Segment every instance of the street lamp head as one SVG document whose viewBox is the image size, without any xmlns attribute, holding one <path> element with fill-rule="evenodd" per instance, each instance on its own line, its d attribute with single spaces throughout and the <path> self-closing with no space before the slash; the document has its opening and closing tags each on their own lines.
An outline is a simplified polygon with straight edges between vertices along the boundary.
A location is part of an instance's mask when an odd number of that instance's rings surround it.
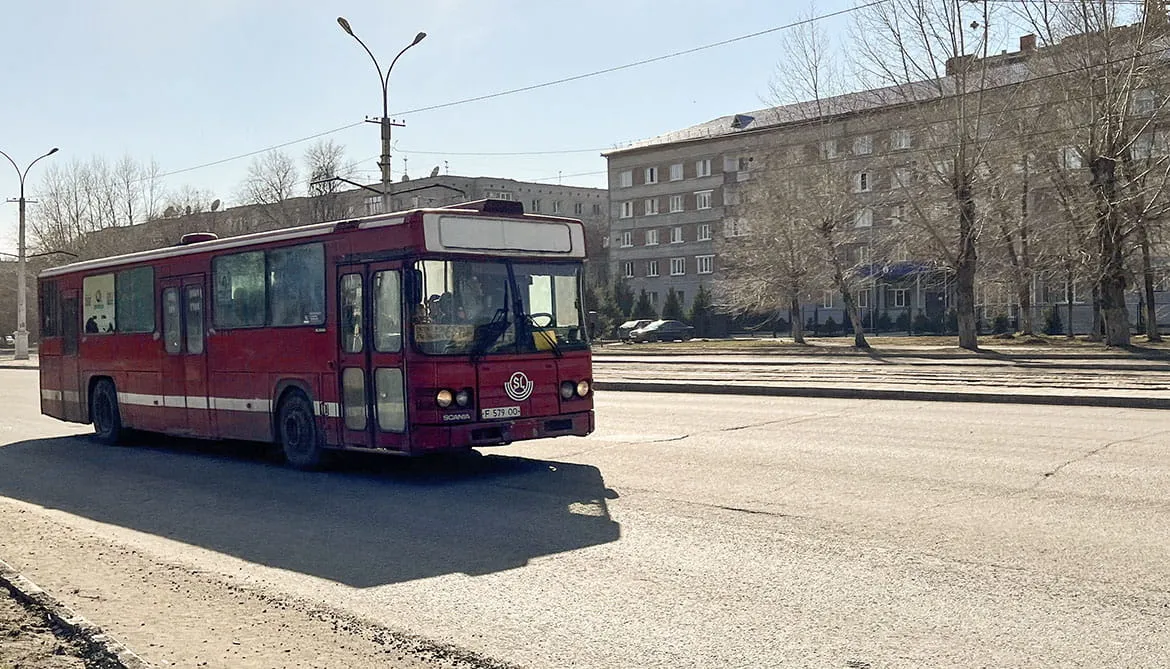
<svg viewBox="0 0 1170 669">
<path fill-rule="evenodd" d="M 426 32 L 419 32 L 414 39 L 411 46 L 415 45 L 422 41 L 426 36 Z"/>
<path fill-rule="evenodd" d="M 58 147 L 54 147 L 45 155 L 51 155 L 57 152 L 59 149 Z"/>
<path fill-rule="evenodd" d="M 343 17 L 338 17 L 337 20 L 338 23 L 345 32 L 351 36 L 355 36 L 353 31 L 348 21 Z"/>
</svg>

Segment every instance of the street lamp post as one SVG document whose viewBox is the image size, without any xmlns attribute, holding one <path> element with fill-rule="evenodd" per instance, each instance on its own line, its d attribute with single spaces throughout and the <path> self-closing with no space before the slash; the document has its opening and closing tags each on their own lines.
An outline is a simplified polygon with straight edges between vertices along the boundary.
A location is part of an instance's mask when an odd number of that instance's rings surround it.
<svg viewBox="0 0 1170 669">
<path fill-rule="evenodd" d="M 382 193 L 382 212 L 390 211 L 389 203 L 391 183 L 391 158 L 390 154 L 391 140 L 391 130 L 394 125 L 402 125 L 391 120 L 388 115 L 388 82 L 391 70 L 398 59 L 407 50 L 422 41 L 426 36 L 426 32 L 419 32 L 411 43 L 402 49 L 394 58 L 384 75 L 376 58 L 370 49 L 354 32 L 348 21 L 343 17 L 338 17 L 337 22 L 344 31 L 356 40 L 373 60 L 379 79 L 382 91 L 383 103 L 383 114 L 377 121 L 381 127 L 381 138 L 382 150 L 379 165 L 381 171 Z"/>
<path fill-rule="evenodd" d="M 16 162 L 6 152 L 0 152 L 13 166 L 17 173 L 20 185 L 20 194 L 17 200 L 19 211 L 17 301 L 17 324 L 14 360 L 27 360 L 29 356 L 27 320 L 26 271 L 26 213 L 25 180 L 30 169 L 38 161 L 58 151 L 56 146 L 45 154 L 32 161 L 22 172 Z"/>
</svg>

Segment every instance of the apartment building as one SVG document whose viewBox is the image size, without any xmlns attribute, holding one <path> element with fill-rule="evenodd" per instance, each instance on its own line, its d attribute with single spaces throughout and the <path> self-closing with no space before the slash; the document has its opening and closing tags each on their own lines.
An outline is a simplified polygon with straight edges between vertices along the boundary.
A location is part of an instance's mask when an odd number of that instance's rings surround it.
<svg viewBox="0 0 1170 669">
<path fill-rule="evenodd" d="M 863 91 L 822 100 L 737 113 L 607 152 L 610 197 L 610 275 L 624 277 L 635 291 L 647 290 L 659 306 L 671 287 L 683 295 L 687 306 L 699 285 L 711 286 L 719 276 L 729 246 L 758 226 L 760 215 L 783 215 L 782 210 L 760 211 L 761 183 L 792 189 L 790 200 L 801 201 L 800 191 L 820 188 L 820 198 L 803 198 L 804 206 L 838 208 L 848 230 L 842 251 L 852 274 L 856 299 L 867 327 L 876 325 L 878 318 L 939 317 L 953 305 L 954 277 L 919 243 L 918 248 L 905 223 L 910 215 L 953 216 L 946 211 L 949 138 L 937 136 L 938 123 L 945 123 L 954 84 L 949 77 L 972 60 L 962 57 L 947 63 L 948 78 L 937 82 Z M 1054 306 L 1071 315 L 1075 332 L 1087 332 L 1092 318 L 1090 281 L 1070 285 L 1057 273 L 1037 273 L 1031 288 L 1034 320 Z M 991 100 L 1005 109 L 1018 87 L 1034 76 L 1028 62 L 1038 51 L 1035 36 L 1027 35 L 1019 40 L 1019 50 L 989 57 Z M 999 314 L 1017 318 L 1018 302 L 1013 290 L 989 262 L 981 261 L 977 298 L 977 314 L 987 322 Z M 802 296 L 802 321 L 846 320 L 841 297 L 828 282 Z M 1037 186 L 1026 196 L 1032 224 L 1041 229 L 1062 213 L 1052 197 L 1052 187 Z M 1088 184 L 1087 165 L 1072 146 L 1052 148 L 1073 180 Z M 1150 91 L 1135 92 L 1135 108 L 1139 114 L 1159 107 Z M 1170 151 L 1167 142 L 1137 142 L 1136 151 Z M 814 180 L 828 165 L 836 176 L 835 183 Z M 1009 156 L 1001 168 L 1019 171 L 1022 166 Z M 1130 299 L 1131 314 L 1137 313 L 1137 292 Z M 1075 308 L 1066 312 L 1070 295 Z"/>
</svg>

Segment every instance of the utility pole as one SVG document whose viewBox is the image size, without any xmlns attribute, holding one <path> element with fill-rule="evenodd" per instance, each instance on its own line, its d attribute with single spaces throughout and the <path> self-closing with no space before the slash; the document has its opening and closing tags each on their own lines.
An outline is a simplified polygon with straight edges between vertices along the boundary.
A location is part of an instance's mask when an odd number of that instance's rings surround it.
<svg viewBox="0 0 1170 669">
<path fill-rule="evenodd" d="M 354 32 L 348 21 L 343 17 L 338 17 L 337 21 L 343 30 L 358 42 L 371 58 L 374 63 L 379 79 L 382 91 L 383 111 L 381 118 L 366 118 L 366 122 L 377 123 L 381 126 L 381 155 L 379 165 L 381 172 L 382 214 L 390 211 L 391 177 L 391 135 L 393 126 L 404 127 L 404 123 L 395 121 L 390 118 L 388 112 L 388 82 L 391 71 L 398 59 L 407 50 L 422 41 L 426 36 L 426 32 L 419 32 L 411 43 L 402 49 L 395 57 L 383 75 L 381 68 L 372 52 Z"/>
<path fill-rule="evenodd" d="M 7 200 L 11 202 L 17 202 L 19 210 L 17 297 L 17 329 L 15 333 L 15 360 L 29 360 L 29 350 L 27 322 L 26 257 L 26 215 L 25 180 L 30 169 L 38 161 L 58 151 L 56 146 L 49 151 L 31 162 L 22 172 L 13 159 L 6 153 L 0 150 L 0 154 L 8 159 L 18 174 L 20 186 L 19 198 Z"/>
</svg>

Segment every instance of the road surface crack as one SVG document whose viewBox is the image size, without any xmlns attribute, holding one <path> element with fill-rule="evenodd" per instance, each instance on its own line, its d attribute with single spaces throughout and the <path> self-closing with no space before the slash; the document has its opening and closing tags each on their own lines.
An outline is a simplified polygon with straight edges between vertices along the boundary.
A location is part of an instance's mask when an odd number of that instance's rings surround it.
<svg viewBox="0 0 1170 669">
<path fill-rule="evenodd" d="M 1155 437 L 1170 434 L 1170 430 L 1162 430 L 1146 434 L 1106 443 L 1059 464 L 1051 470 L 1043 473 L 1034 483 L 1022 492 L 1029 492 L 1034 490 L 1047 480 L 1054 477 L 1066 468 L 1074 464 L 1085 461 L 1109 449 L 1122 444 L 1140 442 Z"/>
</svg>

